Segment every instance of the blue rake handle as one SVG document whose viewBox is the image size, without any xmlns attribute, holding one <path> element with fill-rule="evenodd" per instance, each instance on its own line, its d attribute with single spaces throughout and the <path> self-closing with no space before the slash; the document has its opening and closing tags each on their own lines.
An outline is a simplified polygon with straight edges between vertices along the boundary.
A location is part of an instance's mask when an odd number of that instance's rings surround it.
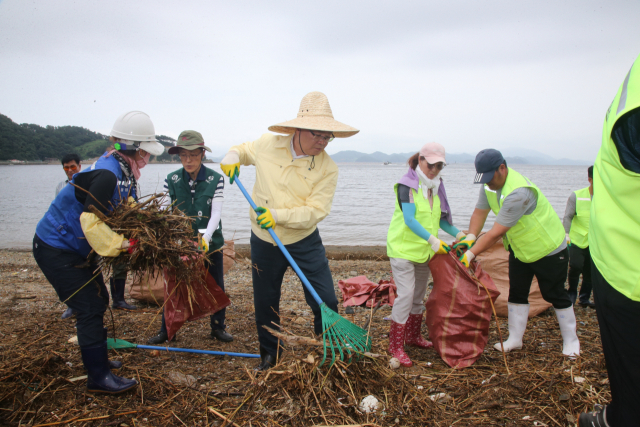
<svg viewBox="0 0 640 427">
<path fill-rule="evenodd" d="M 293 259 L 272 228 L 268 228 L 267 230 L 289 262 L 290 264 L 314 299 L 319 305 L 323 304 L 322 300 Z M 258 208 L 240 181 L 236 175 L 234 181 L 254 210 Z"/>
<path fill-rule="evenodd" d="M 212 351 L 206 350 L 190 349 L 184 348 L 166 347 L 156 346 L 140 345 L 135 346 L 140 349 L 159 350 L 171 351 L 176 352 L 182 352 L 204 354 L 223 356 L 239 357 L 250 358 L 259 358 L 262 357 L 258 354 L 253 354 L 230 352 Z"/>
</svg>

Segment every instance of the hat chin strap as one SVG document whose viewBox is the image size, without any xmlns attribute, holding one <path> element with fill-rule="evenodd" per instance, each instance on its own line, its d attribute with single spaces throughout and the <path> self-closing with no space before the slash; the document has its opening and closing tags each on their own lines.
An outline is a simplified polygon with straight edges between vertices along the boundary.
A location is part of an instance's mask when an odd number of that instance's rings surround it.
<svg viewBox="0 0 640 427">
<path fill-rule="evenodd" d="M 299 130 L 298 134 L 299 136 L 298 141 L 300 149 L 304 155 L 308 156 L 308 154 L 304 152 L 304 151 L 301 144 L 301 137 L 300 135 L 302 131 L 301 129 L 297 129 Z M 312 155 L 312 160 L 309 169 L 310 170 L 315 168 L 315 157 L 316 156 Z"/>
</svg>

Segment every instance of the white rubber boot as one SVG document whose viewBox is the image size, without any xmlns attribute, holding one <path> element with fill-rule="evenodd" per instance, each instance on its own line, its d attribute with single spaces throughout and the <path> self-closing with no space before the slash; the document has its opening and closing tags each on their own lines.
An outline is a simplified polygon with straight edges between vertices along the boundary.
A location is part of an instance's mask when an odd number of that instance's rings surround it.
<svg viewBox="0 0 640 427">
<path fill-rule="evenodd" d="M 580 352 L 580 344 L 576 332 L 576 321 L 573 306 L 563 309 L 554 308 L 557 316 L 563 340 L 563 353 L 565 356 L 574 357 L 579 356 Z"/>
<path fill-rule="evenodd" d="M 508 303 L 508 321 L 509 337 L 503 344 L 505 353 L 514 350 L 521 349 L 523 345 L 522 339 L 527 325 L 529 310 L 529 304 L 522 304 Z M 501 343 L 499 342 L 494 345 L 495 350 L 502 351 Z"/>
</svg>

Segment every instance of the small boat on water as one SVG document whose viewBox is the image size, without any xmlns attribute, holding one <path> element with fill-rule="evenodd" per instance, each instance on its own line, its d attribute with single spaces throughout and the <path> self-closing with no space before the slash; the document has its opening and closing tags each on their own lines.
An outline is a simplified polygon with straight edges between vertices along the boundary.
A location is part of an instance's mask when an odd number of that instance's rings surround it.
<svg viewBox="0 0 640 427">
<path fill-rule="evenodd" d="M 384 165 L 388 165 L 392 163 L 388 161 L 387 161 L 386 161 L 382 164 Z"/>
</svg>

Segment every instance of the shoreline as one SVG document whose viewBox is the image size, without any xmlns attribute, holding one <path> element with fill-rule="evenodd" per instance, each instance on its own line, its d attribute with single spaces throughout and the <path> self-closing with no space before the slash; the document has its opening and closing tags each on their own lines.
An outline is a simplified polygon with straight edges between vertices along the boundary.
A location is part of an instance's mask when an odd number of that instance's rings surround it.
<svg viewBox="0 0 640 427">
<path fill-rule="evenodd" d="M 326 255 L 328 259 L 335 260 L 362 260 L 387 261 L 386 246 L 358 246 L 336 245 L 325 245 Z M 250 258 L 250 244 L 235 244 L 235 250 L 236 254 L 244 258 Z M 31 247 L 27 248 L 2 248 L 1 251 L 16 252 L 31 252 Z"/>
</svg>

